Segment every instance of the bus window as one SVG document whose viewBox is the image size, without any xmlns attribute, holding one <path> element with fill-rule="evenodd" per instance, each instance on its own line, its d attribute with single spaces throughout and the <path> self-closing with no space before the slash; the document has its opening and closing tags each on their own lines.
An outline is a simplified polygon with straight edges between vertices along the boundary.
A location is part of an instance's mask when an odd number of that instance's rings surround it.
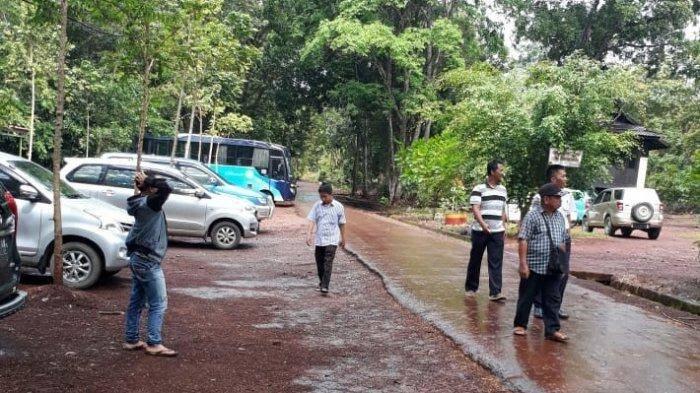
<svg viewBox="0 0 700 393">
<path fill-rule="evenodd" d="M 270 156 L 270 164 L 271 178 L 278 180 L 287 180 L 286 171 L 286 167 L 284 157 L 280 156 Z"/>
<path fill-rule="evenodd" d="M 235 156 L 234 165 L 241 166 L 251 166 L 256 168 L 262 173 L 267 171 L 270 159 L 269 154 L 269 150 L 244 146 L 237 146 Z"/>
</svg>

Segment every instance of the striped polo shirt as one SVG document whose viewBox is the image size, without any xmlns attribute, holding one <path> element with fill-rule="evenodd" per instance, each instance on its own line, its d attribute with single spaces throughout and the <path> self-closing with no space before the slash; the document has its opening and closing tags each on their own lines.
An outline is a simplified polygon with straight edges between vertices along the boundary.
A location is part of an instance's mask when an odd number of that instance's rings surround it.
<svg viewBox="0 0 700 393">
<path fill-rule="evenodd" d="M 337 246 L 340 241 L 340 230 L 339 226 L 346 223 L 346 219 L 343 205 L 335 199 L 330 204 L 325 205 L 320 201 L 316 202 L 309 212 L 307 219 L 315 223 L 316 227 L 315 245 L 320 247 L 331 246 Z"/>
<path fill-rule="evenodd" d="M 507 191 L 505 187 L 501 185 L 493 187 L 486 182 L 475 186 L 470 197 L 470 205 L 479 205 L 481 209 L 481 214 L 483 219 L 489 227 L 492 233 L 501 232 L 505 232 L 505 227 L 503 221 L 503 214 L 506 210 L 507 206 Z M 472 229 L 476 231 L 482 231 L 481 225 L 475 219 L 472 224 Z"/>
</svg>

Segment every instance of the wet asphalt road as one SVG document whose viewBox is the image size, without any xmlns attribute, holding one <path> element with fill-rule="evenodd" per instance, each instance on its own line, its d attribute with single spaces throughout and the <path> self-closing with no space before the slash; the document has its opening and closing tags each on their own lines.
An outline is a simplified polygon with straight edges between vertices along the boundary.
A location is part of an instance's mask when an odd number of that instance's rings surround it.
<svg viewBox="0 0 700 393">
<path fill-rule="evenodd" d="M 402 304 L 431 322 L 460 344 L 464 351 L 517 387 L 527 391 L 559 391 L 692 392 L 700 385 L 700 342 L 694 329 L 681 325 L 632 305 L 618 302 L 603 294 L 569 283 L 563 306 L 573 315 L 569 321 L 562 321 L 562 329 L 569 334 L 571 340 L 567 345 L 544 340 L 542 323 L 538 320 L 531 321 L 528 337 L 513 337 L 512 330 L 518 287 L 517 256 L 507 251 L 504 257 L 503 284 L 507 302 L 491 303 L 487 297 L 488 286 L 487 269 L 483 266 L 479 294 L 474 298 L 464 298 L 464 288 L 468 248 L 464 242 L 373 214 L 346 207 L 348 247 L 382 275 L 389 290 Z M 316 197 L 313 185 L 306 184 L 301 186 L 298 202 L 301 211 L 306 212 Z"/>
</svg>

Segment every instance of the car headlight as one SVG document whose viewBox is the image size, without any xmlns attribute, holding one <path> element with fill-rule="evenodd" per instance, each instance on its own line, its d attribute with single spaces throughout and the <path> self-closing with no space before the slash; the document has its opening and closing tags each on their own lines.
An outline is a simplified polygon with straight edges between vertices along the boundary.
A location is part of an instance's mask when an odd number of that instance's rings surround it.
<svg viewBox="0 0 700 393">
<path fill-rule="evenodd" d="M 254 213 L 256 212 L 256 208 L 254 206 L 246 205 L 244 208 L 245 211 L 250 213 Z"/>
<path fill-rule="evenodd" d="M 268 203 L 268 202 L 267 198 L 263 197 L 259 197 L 258 199 L 257 197 L 257 202 L 262 205 L 264 205 Z"/>
</svg>

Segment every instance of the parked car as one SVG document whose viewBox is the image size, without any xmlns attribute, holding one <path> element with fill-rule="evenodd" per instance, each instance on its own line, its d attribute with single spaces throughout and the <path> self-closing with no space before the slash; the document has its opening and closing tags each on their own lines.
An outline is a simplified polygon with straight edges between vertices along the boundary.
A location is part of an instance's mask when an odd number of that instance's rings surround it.
<svg viewBox="0 0 700 393">
<path fill-rule="evenodd" d="M 582 220 L 585 214 L 586 209 L 590 206 L 590 202 L 592 198 L 589 192 L 573 189 L 569 190 L 573 196 L 575 209 L 572 211 L 572 215 L 571 220 L 578 224 L 582 223 Z"/>
<path fill-rule="evenodd" d="M 163 207 L 168 223 L 168 234 L 172 236 L 195 237 L 211 240 L 214 246 L 219 249 L 235 249 L 240 243 L 242 238 L 250 238 L 257 235 L 258 225 L 254 207 L 249 203 L 207 191 L 175 169 L 160 165 L 142 163 L 142 169 L 148 173 L 165 179 L 173 189 L 173 193 Z M 102 200 L 122 209 L 127 209 L 127 198 L 133 195 L 133 181 L 135 174 L 135 162 L 120 160 L 75 158 L 66 160 L 67 163 L 61 171 L 61 176 L 72 185 L 85 194 Z"/>
<path fill-rule="evenodd" d="M 174 167 L 193 180 L 207 190 L 215 193 L 222 194 L 250 202 L 256 207 L 256 216 L 259 221 L 272 217 L 275 206 L 274 201 L 271 195 L 231 184 L 225 181 L 222 177 L 200 162 L 196 160 L 181 158 L 175 158 L 173 161 L 170 157 L 151 155 L 142 155 L 142 161 L 161 165 L 165 165 Z M 137 156 L 132 153 L 105 153 L 100 157 L 106 159 L 119 159 L 135 161 Z"/>
<path fill-rule="evenodd" d="M 603 227 L 607 235 L 613 236 L 619 228 L 624 237 L 629 237 L 634 229 L 646 231 L 650 239 L 657 239 L 661 231 L 663 220 L 663 206 L 655 190 L 650 188 L 612 188 L 604 190 L 596 197 L 591 206 L 586 212 L 583 218 L 583 226 L 589 233 L 596 227 Z"/>
<path fill-rule="evenodd" d="M 15 312 L 24 306 L 27 296 L 26 292 L 18 290 L 17 285 L 19 284 L 21 264 L 16 245 L 17 205 L 12 195 L 0 185 L 0 319 Z"/>
<path fill-rule="evenodd" d="M 63 181 L 61 187 L 62 224 L 63 240 L 63 280 L 65 285 L 74 288 L 83 289 L 88 288 L 95 284 L 101 275 L 111 275 L 128 265 L 125 242 L 127 232 L 133 224 L 133 219 L 121 210 L 100 201 L 84 196 Z M 36 269 L 43 274 L 51 266 L 54 240 L 53 205 L 53 176 L 52 172 L 26 159 L 0 152 L 0 182 L 16 200 L 19 216 L 17 228 L 17 247 L 23 268 Z"/>
</svg>

